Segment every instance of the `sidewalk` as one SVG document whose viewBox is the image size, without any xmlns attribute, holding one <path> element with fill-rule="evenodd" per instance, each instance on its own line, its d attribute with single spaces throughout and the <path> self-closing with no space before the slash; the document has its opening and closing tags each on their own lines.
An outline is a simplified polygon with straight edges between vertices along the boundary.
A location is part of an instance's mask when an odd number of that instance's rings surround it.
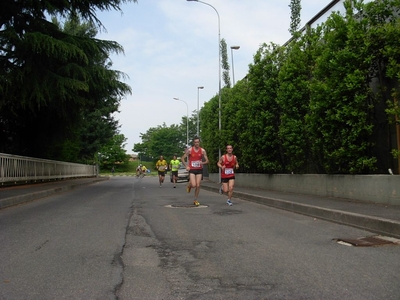
<svg viewBox="0 0 400 300">
<path fill-rule="evenodd" d="M 77 187 L 94 183 L 100 181 L 108 180 L 110 177 L 92 177 L 90 178 L 68 179 L 42 183 L 36 183 L 30 184 L 5 187 L 0 188 L 0 209 L 26 202 L 38 199 L 44 197 L 49 196 L 53 194 L 70 190 Z"/>
<path fill-rule="evenodd" d="M 295 194 L 268 190 L 244 188 L 235 186 L 233 196 L 233 204 L 235 198 L 251 201 L 277 208 L 309 216 L 359 228 L 377 233 L 382 235 L 386 235 L 391 237 L 400 238 L 400 205 L 387 205 L 364 202 L 338 198 L 332 198 L 308 195 Z M 205 179 L 202 183 L 202 188 L 219 193 L 219 184 Z"/>
<path fill-rule="evenodd" d="M 233 197 L 234 208 L 235 206 L 235 198 L 251 201 L 277 208 L 302 214 L 316 218 L 356 227 L 391 237 L 400 238 L 400 205 L 387 205 L 352 201 L 347 199 L 331 198 L 297 194 L 258 189 L 249 189 L 241 187 L 235 187 Z M 79 186 L 91 184 L 100 181 L 108 180 L 108 177 L 100 177 L 96 178 L 89 178 L 62 180 L 53 182 L 33 184 L 0 188 L 0 209 L 4 208 L 51 195 L 60 192 L 67 191 Z M 205 179 L 202 183 L 202 188 L 217 193 L 219 189 L 219 184 Z"/>
</svg>

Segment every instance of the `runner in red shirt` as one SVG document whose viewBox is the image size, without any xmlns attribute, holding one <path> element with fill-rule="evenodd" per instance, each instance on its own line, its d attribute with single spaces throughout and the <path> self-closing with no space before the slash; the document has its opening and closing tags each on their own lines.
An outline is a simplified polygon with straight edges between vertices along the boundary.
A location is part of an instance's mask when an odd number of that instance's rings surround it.
<svg viewBox="0 0 400 300">
<path fill-rule="evenodd" d="M 209 163 L 207 155 L 206 150 L 200 147 L 200 139 L 196 136 L 193 141 L 193 146 L 189 148 L 181 158 L 182 163 L 184 164 L 186 168 L 189 172 L 189 182 L 187 188 L 187 192 L 190 194 L 191 188 L 195 188 L 194 203 L 195 206 L 199 206 L 201 204 L 197 201 L 199 193 L 201 182 L 203 174 L 203 165 Z M 186 162 L 186 157 L 188 157 L 188 162 Z"/>
<path fill-rule="evenodd" d="M 231 198 L 232 198 L 235 179 L 235 175 L 234 170 L 239 168 L 238 160 L 236 156 L 232 154 L 233 150 L 232 145 L 226 145 L 226 154 L 221 156 L 217 164 L 221 171 L 221 179 L 222 185 L 220 189 L 220 193 L 224 192 L 228 194 L 227 204 L 232 206 Z"/>
</svg>

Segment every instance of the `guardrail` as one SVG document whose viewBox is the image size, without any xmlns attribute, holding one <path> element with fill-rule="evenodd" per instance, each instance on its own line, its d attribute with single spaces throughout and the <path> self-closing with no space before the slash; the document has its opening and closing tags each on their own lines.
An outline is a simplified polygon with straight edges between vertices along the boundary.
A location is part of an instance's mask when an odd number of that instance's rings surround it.
<svg viewBox="0 0 400 300">
<path fill-rule="evenodd" d="M 98 169 L 96 165 L 88 165 L 51 160 L 27 157 L 0 153 L 0 185 L 22 182 L 32 182 L 53 180 L 70 178 L 89 177 L 98 176 Z"/>
</svg>

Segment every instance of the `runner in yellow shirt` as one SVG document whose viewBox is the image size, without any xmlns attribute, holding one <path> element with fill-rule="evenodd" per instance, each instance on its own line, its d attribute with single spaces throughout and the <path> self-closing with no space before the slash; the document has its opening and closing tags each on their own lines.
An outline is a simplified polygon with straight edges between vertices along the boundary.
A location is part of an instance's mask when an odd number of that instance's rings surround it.
<svg viewBox="0 0 400 300">
<path fill-rule="evenodd" d="M 141 177 L 143 178 L 145 175 L 147 171 L 147 168 L 144 164 L 141 168 Z"/>
<path fill-rule="evenodd" d="M 159 180 L 160 188 L 162 187 L 162 183 L 164 182 L 165 176 L 165 172 L 168 166 L 167 162 L 162 155 L 161 155 L 159 160 L 156 163 L 156 168 L 158 171 Z"/>
</svg>

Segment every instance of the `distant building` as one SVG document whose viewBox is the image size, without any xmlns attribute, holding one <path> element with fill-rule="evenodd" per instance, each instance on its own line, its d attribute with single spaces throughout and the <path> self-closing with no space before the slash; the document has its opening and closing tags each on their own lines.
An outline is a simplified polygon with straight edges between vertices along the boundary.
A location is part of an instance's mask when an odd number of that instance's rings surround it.
<svg viewBox="0 0 400 300">
<path fill-rule="evenodd" d="M 133 162 L 138 161 L 138 155 L 136 154 L 128 154 L 129 158 L 129 162 Z"/>
</svg>

